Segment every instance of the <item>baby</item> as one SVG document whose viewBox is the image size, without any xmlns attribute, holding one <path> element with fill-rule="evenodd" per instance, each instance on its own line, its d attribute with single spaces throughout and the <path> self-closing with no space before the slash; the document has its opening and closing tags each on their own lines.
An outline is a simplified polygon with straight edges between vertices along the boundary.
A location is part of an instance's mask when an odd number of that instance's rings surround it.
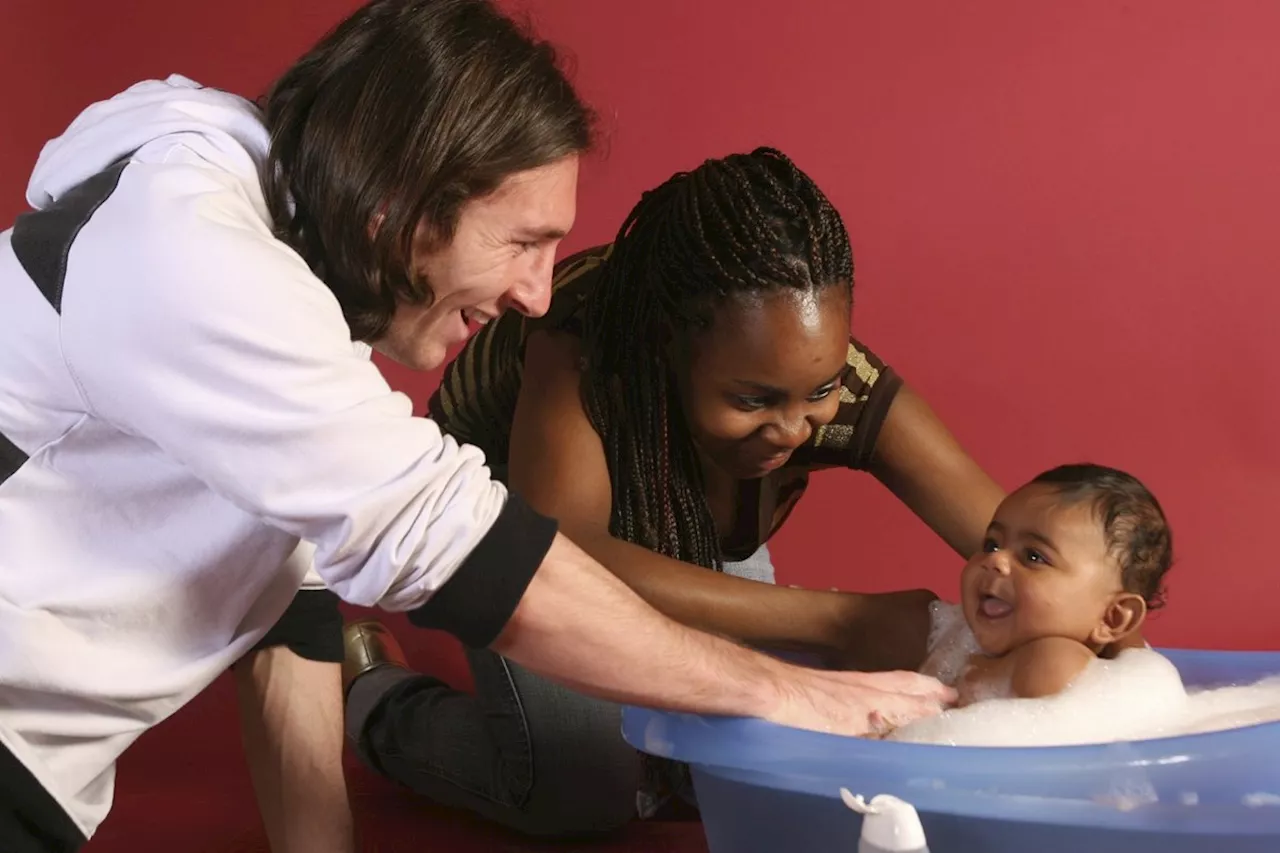
<svg viewBox="0 0 1280 853">
<path fill-rule="evenodd" d="M 944 610 L 939 607 L 930 654 L 922 671 L 958 688 L 960 707 L 988 698 L 1034 698 L 1060 693 L 1093 659 L 1113 657 L 1126 647 L 1142 646 L 1141 629 L 1148 612 L 1162 605 L 1162 581 L 1172 562 L 1172 536 L 1158 501 L 1137 479 L 1121 471 L 1089 464 L 1061 466 L 1039 476 L 1003 500 L 989 526 L 982 550 L 968 561 L 961 576 L 962 621 L 948 627 Z"/>
</svg>

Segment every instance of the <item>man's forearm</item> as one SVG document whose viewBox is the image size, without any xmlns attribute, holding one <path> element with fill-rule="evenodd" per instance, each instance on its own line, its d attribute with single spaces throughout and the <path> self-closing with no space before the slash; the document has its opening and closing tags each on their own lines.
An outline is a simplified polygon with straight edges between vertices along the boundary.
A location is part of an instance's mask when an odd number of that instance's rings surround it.
<svg viewBox="0 0 1280 853">
<path fill-rule="evenodd" d="M 772 716 L 787 699 L 780 664 L 731 643 L 682 626 L 645 604 L 634 592 L 561 534 L 555 541 L 494 649 L 535 671 L 560 682 L 618 702 L 710 714 Z"/>
</svg>

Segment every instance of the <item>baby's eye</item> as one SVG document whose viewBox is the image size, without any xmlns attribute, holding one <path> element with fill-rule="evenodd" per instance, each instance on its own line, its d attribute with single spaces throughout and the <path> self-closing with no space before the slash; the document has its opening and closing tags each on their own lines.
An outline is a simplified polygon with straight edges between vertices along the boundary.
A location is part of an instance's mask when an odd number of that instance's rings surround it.
<svg viewBox="0 0 1280 853">
<path fill-rule="evenodd" d="M 764 397 L 754 396 L 736 395 L 734 401 L 737 406 L 745 411 L 756 411 L 765 408 L 769 402 Z"/>
<path fill-rule="evenodd" d="M 982 547 L 985 553 L 993 553 L 1000 548 L 993 538 L 988 537 L 984 539 Z"/>
<path fill-rule="evenodd" d="M 1025 561 L 1030 564 L 1036 564 L 1047 565 L 1048 561 L 1041 552 L 1032 548 L 1026 550 L 1025 557 Z"/>
</svg>

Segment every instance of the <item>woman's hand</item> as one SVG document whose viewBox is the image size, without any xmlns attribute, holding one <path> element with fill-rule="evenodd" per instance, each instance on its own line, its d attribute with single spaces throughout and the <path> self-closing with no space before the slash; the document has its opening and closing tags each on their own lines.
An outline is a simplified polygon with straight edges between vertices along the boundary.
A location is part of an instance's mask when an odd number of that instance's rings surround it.
<svg viewBox="0 0 1280 853">
<path fill-rule="evenodd" d="M 927 645 L 932 624 L 929 605 L 939 597 L 927 590 L 920 589 L 877 594 L 833 593 L 840 596 L 836 607 L 844 613 L 834 624 L 831 639 L 823 656 L 825 664 L 835 669 L 883 672 L 897 670 L 919 671 L 927 655 Z"/>
</svg>

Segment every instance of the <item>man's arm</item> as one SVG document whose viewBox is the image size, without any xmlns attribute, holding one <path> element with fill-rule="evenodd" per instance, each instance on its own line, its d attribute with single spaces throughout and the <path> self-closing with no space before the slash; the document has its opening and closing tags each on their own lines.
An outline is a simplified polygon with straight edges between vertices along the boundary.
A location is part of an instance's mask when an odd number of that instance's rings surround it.
<svg viewBox="0 0 1280 853">
<path fill-rule="evenodd" d="M 251 652 L 234 667 L 245 752 L 272 853 L 354 853 L 353 825 L 343 771 L 343 710 L 339 664 L 306 660 L 282 645 Z"/>
<path fill-rule="evenodd" d="M 756 717 L 794 727 L 856 735 L 873 733 L 939 712 L 955 694 L 932 679 L 913 673 L 832 673 L 796 667 L 676 623 L 646 604 L 634 592 L 567 539 L 557 533 L 518 605 L 491 648 L 545 676 L 575 689 L 613 701 L 704 714 Z"/>
</svg>

